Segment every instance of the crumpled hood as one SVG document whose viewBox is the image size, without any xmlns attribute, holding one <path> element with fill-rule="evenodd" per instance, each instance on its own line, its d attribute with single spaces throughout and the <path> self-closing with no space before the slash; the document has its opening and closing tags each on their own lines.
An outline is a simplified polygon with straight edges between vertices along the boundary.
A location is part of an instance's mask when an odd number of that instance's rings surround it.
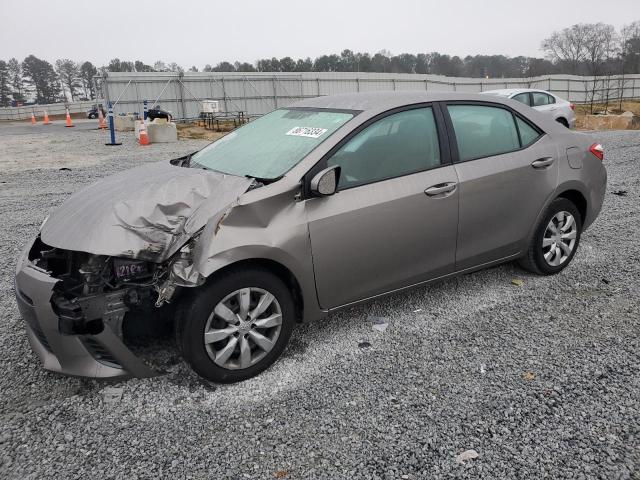
<svg viewBox="0 0 640 480">
<path fill-rule="evenodd" d="M 107 177 L 74 194 L 49 216 L 41 231 L 41 238 L 45 244 L 62 249 L 112 256 L 138 258 L 158 262 L 164 261 L 175 252 L 212 218 L 217 218 L 249 188 L 252 179 L 199 169 L 174 166 L 167 161 L 148 164 Z"/>
</svg>

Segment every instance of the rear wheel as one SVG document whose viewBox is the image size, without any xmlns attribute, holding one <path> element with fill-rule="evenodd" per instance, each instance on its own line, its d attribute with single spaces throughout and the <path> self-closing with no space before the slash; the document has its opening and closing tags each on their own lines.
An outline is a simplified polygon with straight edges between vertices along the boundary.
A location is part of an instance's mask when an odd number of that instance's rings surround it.
<svg viewBox="0 0 640 480">
<path fill-rule="evenodd" d="M 526 255 L 519 260 L 519 264 L 524 268 L 535 273 L 546 275 L 555 274 L 562 270 L 571 262 L 579 244 L 582 226 L 581 216 L 575 205 L 566 198 L 558 198 L 552 202 L 539 222 L 529 243 Z"/>
<path fill-rule="evenodd" d="M 568 128 L 569 128 L 569 124 L 567 120 L 565 118 L 561 117 L 560 117 L 556 119 L 557 122 L 563 125 Z"/>
<path fill-rule="evenodd" d="M 258 268 L 232 271 L 193 292 L 183 311 L 176 327 L 176 339 L 183 356 L 197 373 L 208 380 L 221 383 L 232 383 L 252 377 L 269 367 L 281 355 L 289 340 L 295 320 L 295 309 L 291 293 L 283 281 L 268 270 Z"/>
</svg>

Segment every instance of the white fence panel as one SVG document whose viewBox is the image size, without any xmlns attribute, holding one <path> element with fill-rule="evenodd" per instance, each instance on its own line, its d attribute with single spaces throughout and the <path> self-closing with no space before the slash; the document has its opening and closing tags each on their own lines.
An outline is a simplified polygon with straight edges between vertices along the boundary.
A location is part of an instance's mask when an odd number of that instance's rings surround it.
<svg viewBox="0 0 640 480">
<path fill-rule="evenodd" d="M 95 78 L 104 102 L 113 102 L 115 113 L 142 112 L 144 99 L 148 101 L 149 106 L 156 104 L 169 111 L 177 118 L 194 118 L 199 116 L 201 101 L 205 99 L 218 100 L 222 112 L 244 111 L 248 116 L 258 116 L 301 99 L 334 94 L 388 90 L 410 90 L 476 92 L 505 88 L 538 88 L 550 91 L 575 103 L 589 102 L 593 97 L 597 103 L 608 98 L 612 104 L 618 98 L 640 98 L 640 75 L 630 75 L 623 77 L 585 77 L 558 75 L 529 78 L 486 79 L 478 78 L 456 78 L 433 75 L 342 72 L 325 73 L 321 72 L 293 73 L 222 73 L 218 72 L 196 73 L 190 72 L 182 74 L 158 72 L 154 73 L 112 73 Z M 13 108 L 0 108 L 0 120 L 28 119 L 34 110 L 41 116 L 45 107 L 51 115 L 64 114 L 64 103 L 54 105 Z M 69 105 L 73 113 L 88 110 L 94 102 L 76 102 Z"/>
</svg>

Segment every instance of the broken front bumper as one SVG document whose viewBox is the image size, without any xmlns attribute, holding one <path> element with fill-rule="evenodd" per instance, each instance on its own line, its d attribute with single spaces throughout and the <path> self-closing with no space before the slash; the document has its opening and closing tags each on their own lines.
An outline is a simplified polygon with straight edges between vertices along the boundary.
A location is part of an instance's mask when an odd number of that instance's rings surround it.
<svg viewBox="0 0 640 480">
<path fill-rule="evenodd" d="M 134 355 L 112 329 L 106 323 L 103 330 L 97 335 L 64 335 L 60 333 L 60 319 L 53 309 L 51 302 L 54 287 L 59 281 L 32 264 L 27 257 L 31 245 L 28 245 L 19 258 L 15 281 L 15 290 L 18 307 L 25 322 L 28 338 L 32 348 L 41 360 L 45 369 L 70 375 L 97 378 L 104 378 L 124 376 L 149 377 L 158 374 Z"/>
</svg>

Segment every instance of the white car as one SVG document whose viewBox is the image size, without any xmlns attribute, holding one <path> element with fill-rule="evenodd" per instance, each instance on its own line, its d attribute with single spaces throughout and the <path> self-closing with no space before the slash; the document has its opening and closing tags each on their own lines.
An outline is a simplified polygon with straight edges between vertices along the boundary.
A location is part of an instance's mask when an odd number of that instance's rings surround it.
<svg viewBox="0 0 640 480">
<path fill-rule="evenodd" d="M 543 90 L 529 89 L 499 89 L 482 92 L 484 94 L 505 97 L 518 101 L 550 116 L 568 128 L 574 128 L 575 124 L 575 116 L 573 104 L 549 92 Z"/>
</svg>

